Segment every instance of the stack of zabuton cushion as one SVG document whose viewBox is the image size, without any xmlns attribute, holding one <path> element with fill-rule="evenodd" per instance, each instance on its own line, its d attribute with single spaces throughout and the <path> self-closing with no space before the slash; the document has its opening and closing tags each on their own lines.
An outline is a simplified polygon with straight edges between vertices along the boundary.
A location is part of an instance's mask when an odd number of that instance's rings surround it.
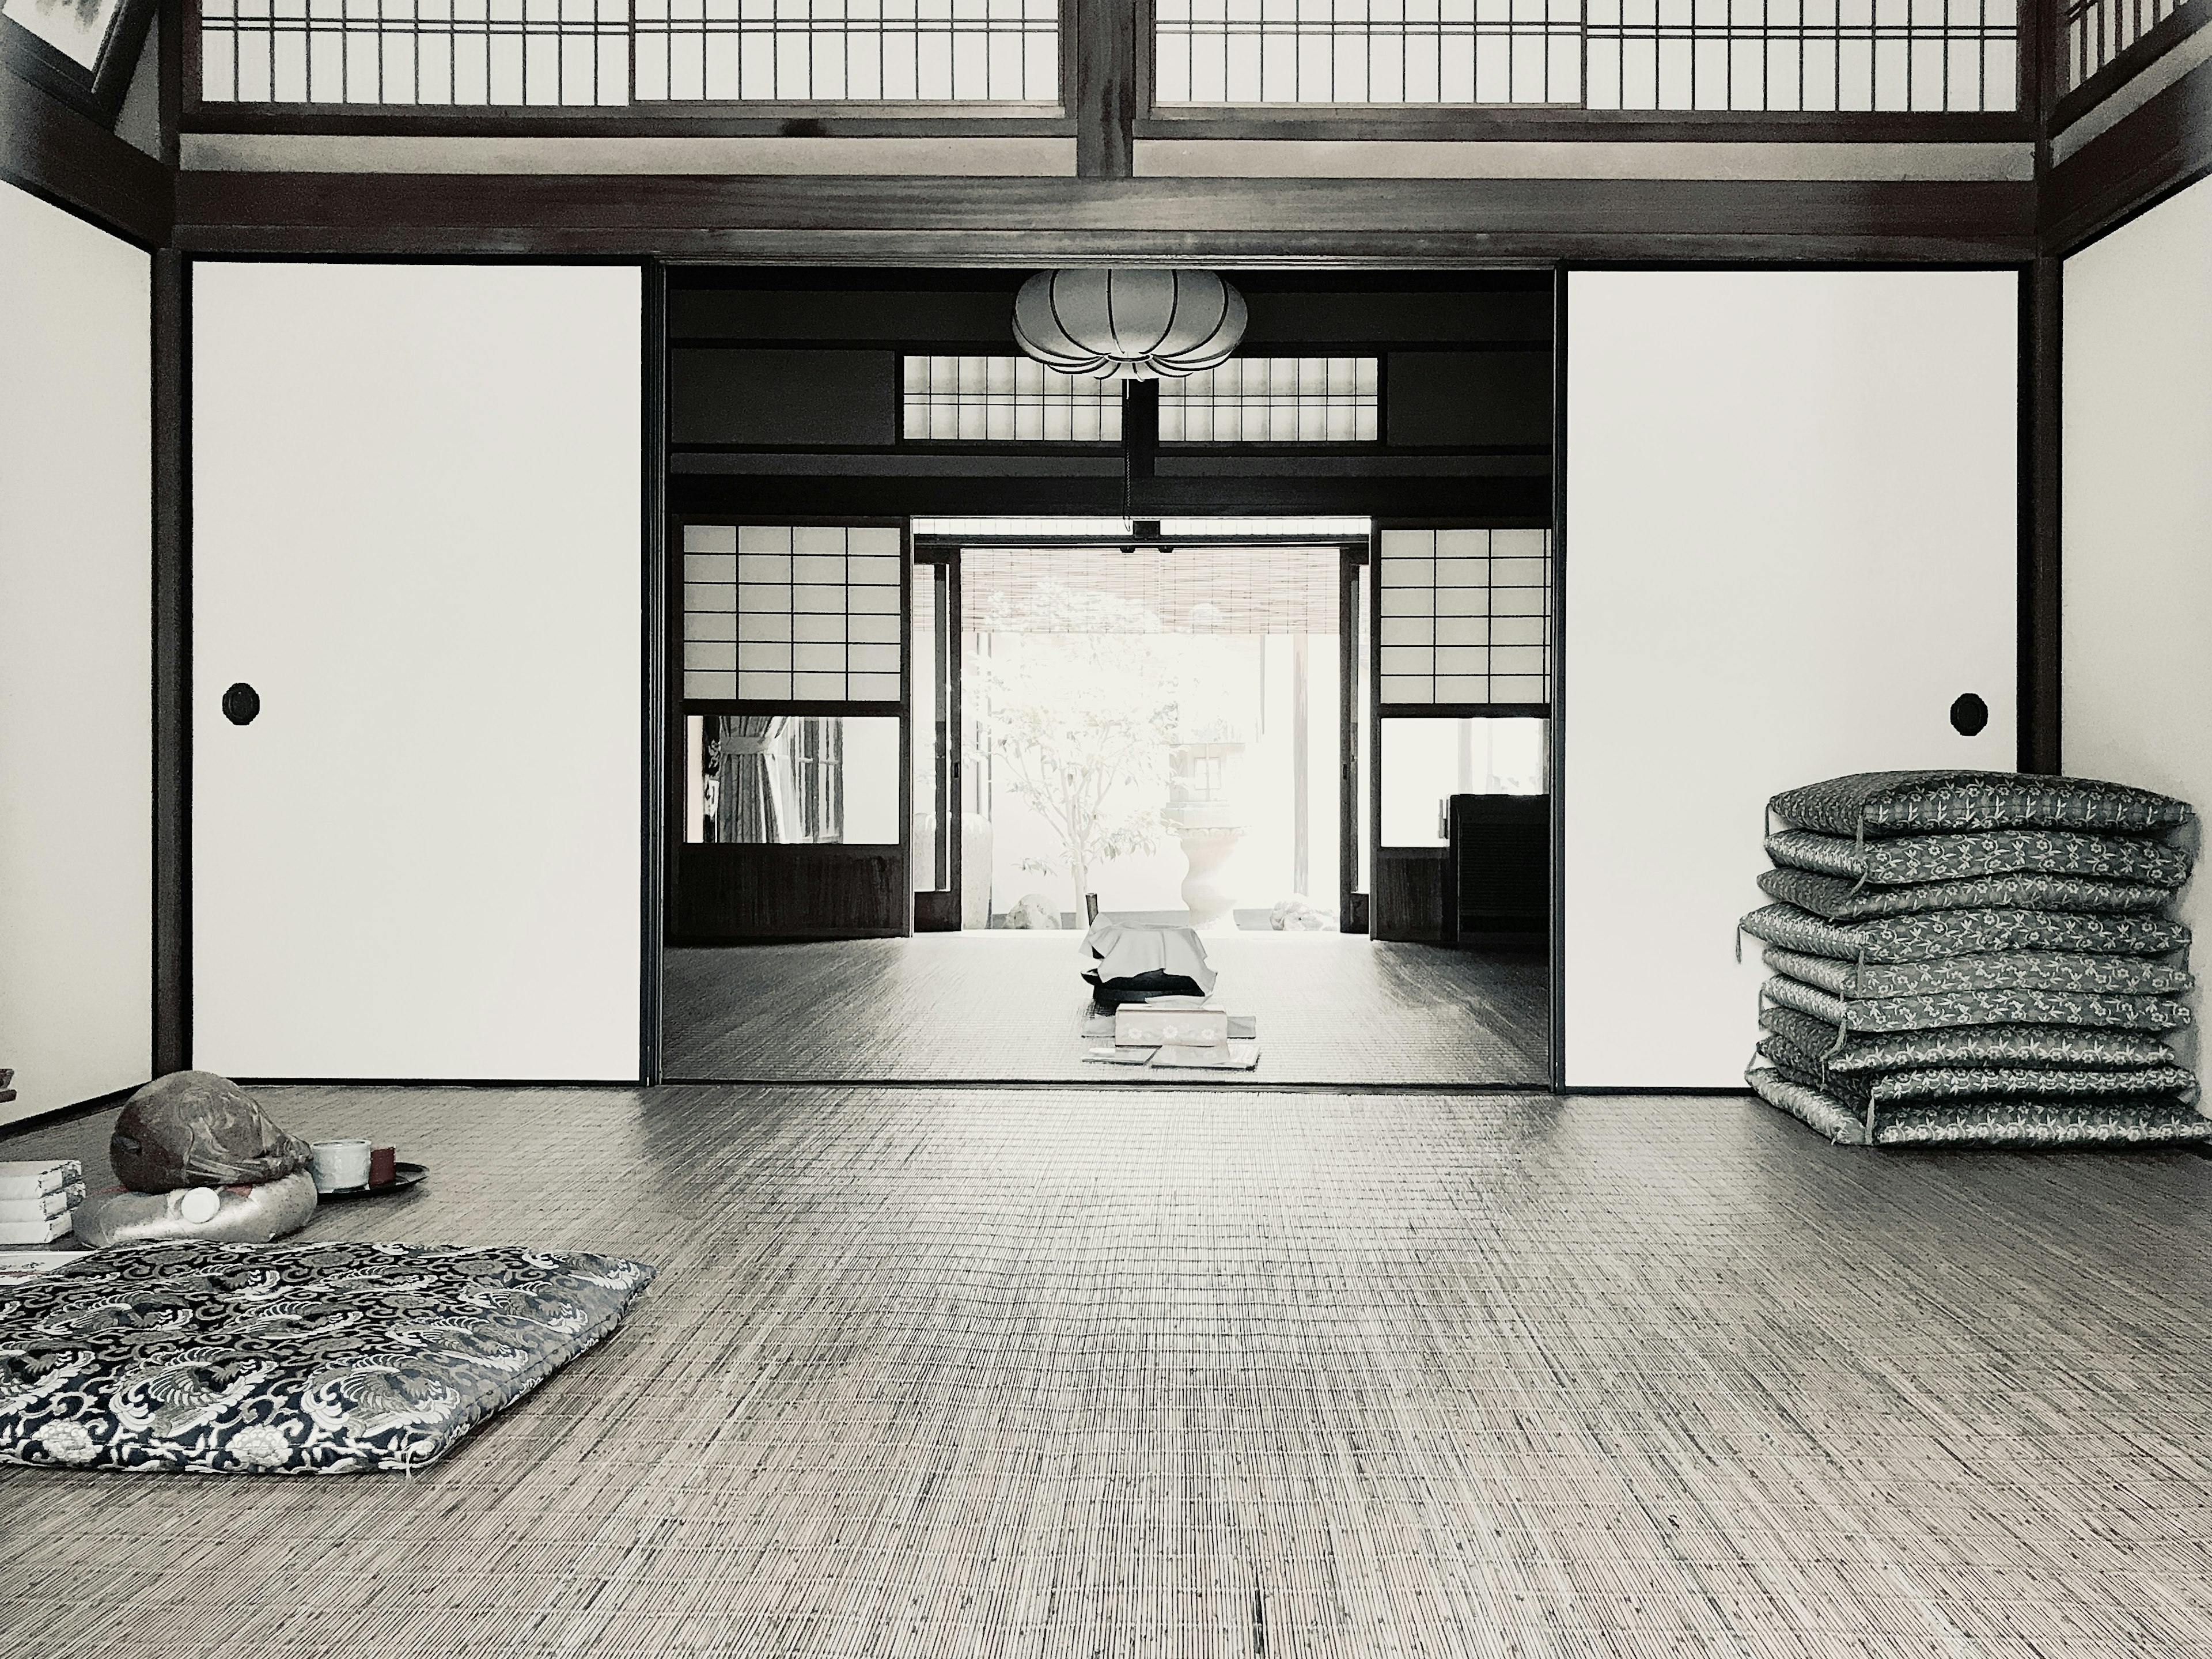
<svg viewBox="0 0 2212 1659">
<path fill-rule="evenodd" d="M 2212 1139 L 2212 1121 L 2197 1112 L 2195 1077 L 2179 1062 L 2165 1036 L 2189 1024 L 2188 930 L 2163 914 L 2191 872 L 2191 854 L 2168 840 L 2192 815 L 2188 805 L 2148 791 L 2088 780 L 1990 772 L 1926 771 L 1854 775 L 1784 793 L 1769 802 L 1771 868 L 1759 883 L 1773 902 L 1742 919 L 1741 928 L 1765 944 L 1760 1043 L 1747 1081 L 1762 1097 L 1839 1142 L 1885 1145 L 1946 1142 L 2063 1145 Z"/>
</svg>

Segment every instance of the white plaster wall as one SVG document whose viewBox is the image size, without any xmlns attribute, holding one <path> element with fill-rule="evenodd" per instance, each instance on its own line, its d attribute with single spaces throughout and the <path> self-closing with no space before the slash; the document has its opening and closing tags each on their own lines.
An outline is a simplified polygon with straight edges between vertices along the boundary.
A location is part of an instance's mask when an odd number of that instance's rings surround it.
<svg viewBox="0 0 2212 1659">
<path fill-rule="evenodd" d="M 195 1060 L 213 1070 L 249 1077 L 626 1079 L 640 1071 L 641 280 L 636 269 L 205 264 L 194 276 L 195 658 L 194 726 Z M 222 716 L 223 689 L 242 680 L 258 690 L 264 712 L 244 728 Z"/>
<path fill-rule="evenodd" d="M 2063 276 L 2063 490 L 2062 747 L 2065 771 L 2155 788 L 2212 811 L 2212 180 L 2196 184 L 2065 261 Z M 2202 875 L 2183 894 L 2181 915 L 2202 939 L 2212 923 L 2212 890 Z"/>
<path fill-rule="evenodd" d="M 0 1104 L 0 1121 L 12 1121 L 146 1081 L 150 1064 L 151 946 L 150 507 L 150 260 L 145 253 L 14 187 L 0 184 L 0 1066 L 14 1067 L 18 1099 Z"/>
<path fill-rule="evenodd" d="M 1733 957 L 1735 920 L 1759 903 L 1763 802 L 1777 791 L 1844 772 L 1893 768 L 2012 768 L 2016 758 L 2017 276 L 2003 272 L 1573 272 L 1569 280 L 1564 689 L 1565 1082 L 1577 1087 L 1740 1088 L 1756 1036 L 1757 946 Z M 1950 727 L 1949 705 L 1969 690 L 1990 705 L 1987 729 L 1969 739 Z"/>
</svg>

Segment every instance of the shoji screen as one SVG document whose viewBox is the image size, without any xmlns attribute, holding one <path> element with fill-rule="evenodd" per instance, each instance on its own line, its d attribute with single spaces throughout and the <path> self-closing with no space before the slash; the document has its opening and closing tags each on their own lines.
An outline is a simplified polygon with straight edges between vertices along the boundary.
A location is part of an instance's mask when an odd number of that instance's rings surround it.
<svg viewBox="0 0 2212 1659">
<path fill-rule="evenodd" d="M 146 1080 L 150 1060 L 151 953 L 149 259 L 145 253 L 11 186 L 0 183 L 0 1066 L 15 1068 L 17 1099 L 0 1104 L 0 1122 L 49 1110 Z"/>
<path fill-rule="evenodd" d="M 2115 779 L 2176 794 L 2211 812 L 2212 806 L 2212 180 L 2197 184 L 2067 260 L 2063 269 L 2063 753 L 2068 772 Z M 2203 940 L 2212 926 L 2212 889 L 2203 873 L 2184 894 L 2184 914 Z"/>
<path fill-rule="evenodd" d="M 1776 790 L 1843 772 L 1900 767 L 2011 768 L 2015 759 L 2017 276 L 2008 272 L 1574 272 L 1569 280 L 1563 640 L 1565 1080 L 1571 1087 L 1740 1087 L 1756 1032 L 1757 948 L 1732 959 L 1734 921 L 1757 903 L 1763 801 Z M 1952 729 L 1949 706 L 1966 691 L 1986 700 L 1990 722 L 1972 738 Z"/>
<path fill-rule="evenodd" d="M 210 1069 L 255 1077 L 632 1079 L 639 1070 L 641 804 L 641 278 L 633 269 L 201 264 L 194 274 L 195 659 L 195 1060 Z M 226 719 L 221 699 L 234 682 L 254 687 L 262 711 L 245 726 Z"/>
</svg>

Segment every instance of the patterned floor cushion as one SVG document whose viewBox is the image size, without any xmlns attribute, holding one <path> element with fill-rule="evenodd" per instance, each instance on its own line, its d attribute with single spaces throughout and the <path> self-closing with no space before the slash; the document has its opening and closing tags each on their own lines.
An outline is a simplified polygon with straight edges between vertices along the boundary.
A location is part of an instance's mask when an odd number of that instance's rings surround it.
<svg viewBox="0 0 2212 1659">
<path fill-rule="evenodd" d="M 2146 790 L 2094 780 L 1992 771 L 1880 771 L 1843 776 L 1779 793 L 1770 799 L 1768 811 L 1790 826 L 1849 836 L 2018 829 L 2060 829 L 2094 832 L 2147 833 L 2187 823 L 2192 815 L 2187 804 Z"/>
<path fill-rule="evenodd" d="M 1824 1071 L 1819 1059 L 1778 1035 L 1770 1035 L 1759 1044 L 1757 1052 L 1795 1080 L 1823 1088 L 1847 1103 L 1860 1108 L 1869 1099 L 1878 1103 L 2031 1097 L 2081 1098 L 2154 1097 L 2184 1100 L 2194 1097 L 2197 1080 L 2191 1072 L 2173 1065 L 2118 1069 L 1930 1067 L 1867 1074 L 1847 1074 Z"/>
<path fill-rule="evenodd" d="M 1769 1003 L 1759 1011 L 1760 1024 L 1788 1039 L 1800 1052 L 1820 1058 L 1827 1074 L 1877 1073 L 1916 1067 L 2001 1066 L 2008 1067 L 2120 1068 L 2160 1066 L 2175 1063 L 2172 1051 L 2155 1035 L 2114 1030 L 2049 1025 L 1997 1024 L 1881 1034 L 1850 1033 L 1841 1048 L 1835 1048 L 1836 1027 L 1786 1007 Z"/>
<path fill-rule="evenodd" d="M 1768 947 L 1761 955 L 1766 967 L 1840 997 L 1895 997 L 1958 990 L 2033 989 L 2130 994 L 2173 994 L 2193 988 L 2194 980 L 2185 969 L 2148 957 L 2033 951 L 1980 953 L 1934 961 L 1897 964 L 1860 964 Z"/>
<path fill-rule="evenodd" d="M 1950 909 L 2000 908 L 2115 914 L 2154 911 L 2172 896 L 2166 888 L 2078 876 L 2014 873 L 1894 888 L 1859 887 L 1850 881 L 1784 867 L 1761 872 L 1757 882 L 1770 896 L 1837 922 Z"/>
<path fill-rule="evenodd" d="M 2093 1102 L 2043 1099 L 1976 1102 L 1942 1106 L 1876 1108 L 1872 1143 L 1880 1146 L 1962 1144 L 2033 1146 L 2157 1144 L 2212 1140 L 2212 1121 L 2191 1106 L 2169 1100 Z M 1747 1081 L 1759 1097 L 1841 1144 L 1867 1145 L 1866 1120 L 1833 1096 L 1766 1067 L 1756 1066 L 1746 1073 Z"/>
<path fill-rule="evenodd" d="M 1789 829 L 1767 836 L 1765 848 L 1776 864 L 1884 887 L 2017 872 L 2094 876 L 2174 888 L 2187 880 L 2192 867 L 2189 853 L 2146 838 L 2093 836 L 2068 831 L 2016 830 L 1955 835 L 1911 836 L 1870 841 Z"/>
<path fill-rule="evenodd" d="M 2017 989 L 1948 992 L 1923 995 L 1860 999 L 1838 998 L 1787 975 L 1777 975 L 1763 982 L 1762 993 L 1773 1000 L 1843 1030 L 1891 1032 L 1996 1024 L 2057 1024 L 2154 1031 L 2174 1030 L 2190 1024 L 2191 1017 L 2186 1006 L 2166 998 Z"/>
<path fill-rule="evenodd" d="M 2191 938 L 2185 926 L 2154 916 L 2000 908 L 1942 910 L 1837 924 L 1793 905 L 1775 902 L 1744 916 L 1740 926 L 1755 938 L 1804 954 L 1877 963 L 1929 961 L 1956 955 L 2001 951 L 2027 950 L 2154 956 L 2185 951 Z"/>
<path fill-rule="evenodd" d="M 389 1243 L 231 1244 L 177 1241 L 89 1253 L 82 1261 L 0 1291 L 0 1461 L 48 1466 L 222 1473 L 336 1474 L 416 1468 L 443 1455 L 466 1433 L 611 1334 L 654 1273 L 639 1262 L 592 1255 Z"/>
</svg>

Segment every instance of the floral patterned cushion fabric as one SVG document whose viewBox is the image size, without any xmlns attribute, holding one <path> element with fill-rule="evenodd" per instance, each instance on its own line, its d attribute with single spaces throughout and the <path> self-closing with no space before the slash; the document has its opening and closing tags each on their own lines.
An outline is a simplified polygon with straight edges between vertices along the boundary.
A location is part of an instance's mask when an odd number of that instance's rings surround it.
<svg viewBox="0 0 2212 1659">
<path fill-rule="evenodd" d="M 1921 1066 L 2045 1066 L 2049 1068 L 2127 1068 L 2130 1066 L 2171 1066 L 2175 1054 L 2157 1037 L 2135 1030 L 2057 1026 L 1952 1026 L 1936 1030 L 1853 1030 L 1836 1047 L 1836 1027 L 1771 1002 L 1759 1012 L 1759 1024 L 1784 1037 L 1804 1055 L 1817 1055 L 1824 1073 L 1883 1073 Z"/>
<path fill-rule="evenodd" d="M 1740 926 L 1754 937 L 1798 953 L 1875 963 L 1932 961 L 1954 955 L 2021 950 L 2154 956 L 2185 950 L 2191 938 L 2185 926 L 2155 917 L 2125 915 L 2084 915 L 2061 911 L 1985 908 L 1923 912 L 1845 924 L 1832 923 L 1793 905 L 1776 902 L 1746 915 Z"/>
<path fill-rule="evenodd" d="M 2192 865 L 2189 853 L 2150 840 L 2052 830 L 2014 830 L 1959 835 L 1914 836 L 1867 842 L 1802 830 L 1787 830 L 1767 836 L 1765 848 L 1775 863 L 1881 887 L 2026 872 L 2094 876 L 2173 888 L 2188 879 Z"/>
<path fill-rule="evenodd" d="M 1959 770 L 1875 772 L 1842 776 L 1777 794 L 1768 803 L 1770 812 L 1790 826 L 1848 836 L 2031 829 L 2148 834 L 2188 822 L 2192 814 L 2187 804 L 2145 790 L 2094 780 L 2002 772 Z"/>
<path fill-rule="evenodd" d="M 2194 1074 L 2174 1065 L 2106 1070 L 2061 1068 L 1929 1067 L 1862 1076 L 1826 1072 L 1819 1060 L 1779 1035 L 1769 1035 L 1757 1050 L 1793 1079 L 1823 1088 L 1846 1103 L 1861 1108 L 1869 1099 L 1878 1103 L 2028 1097 L 2190 1097 L 2197 1089 Z"/>
<path fill-rule="evenodd" d="M 0 1292 L 0 1460 L 32 1465 L 222 1473 L 338 1474 L 418 1468 L 612 1332 L 654 1273 L 639 1262 L 586 1254 L 387 1243 L 245 1244 L 177 1241 L 102 1251 Z"/>
<path fill-rule="evenodd" d="M 2191 1017 L 2186 1006 L 2166 998 L 2017 989 L 1948 992 L 1923 995 L 1863 999 L 1839 998 L 1785 975 L 1776 975 L 1764 981 L 1763 994 L 1773 1000 L 1844 1031 L 1889 1032 L 1994 1024 L 2061 1024 L 2161 1031 L 2189 1025 Z"/>
<path fill-rule="evenodd" d="M 2212 1139 L 2212 1122 L 2187 1104 L 2170 1099 L 2122 1100 L 2018 1099 L 1976 1101 L 1938 1106 L 1875 1108 L 1872 1140 L 1876 1145 L 1975 1143 L 2024 1146 L 2069 1146 L 2191 1142 Z M 1866 1114 L 1854 1111 L 1835 1096 L 1766 1066 L 1753 1066 L 1745 1077 L 1759 1097 L 1841 1144 L 1867 1145 Z"/>
<path fill-rule="evenodd" d="M 1787 868 L 1765 871 L 1757 879 L 1768 896 L 1832 921 L 1843 922 L 1947 909 L 2003 908 L 2107 914 L 2152 912 L 2169 902 L 2168 888 L 2087 877 L 2021 872 L 1890 888 L 1860 887 L 1848 880 Z"/>
<path fill-rule="evenodd" d="M 1760 1024 L 1788 1040 L 1801 1054 L 1817 1058 L 1826 1075 L 1875 1073 L 1910 1068 L 1976 1066 L 2105 1069 L 2160 1067 L 2175 1064 L 2173 1054 L 2157 1036 L 2104 1028 L 2079 1029 L 2051 1025 L 1998 1024 L 1877 1034 L 1850 1033 L 1841 1048 L 1836 1047 L 1837 1028 L 1791 1009 L 1771 1004 L 1760 1010 Z"/>
<path fill-rule="evenodd" d="M 2147 957 L 2029 951 L 1990 952 L 1929 962 L 1884 965 L 1852 963 L 1769 947 L 1762 955 L 1766 967 L 1841 997 L 1895 997 L 1950 990 L 2035 989 L 2136 994 L 2169 994 L 2193 988 L 2193 977 L 2185 969 Z"/>
</svg>

